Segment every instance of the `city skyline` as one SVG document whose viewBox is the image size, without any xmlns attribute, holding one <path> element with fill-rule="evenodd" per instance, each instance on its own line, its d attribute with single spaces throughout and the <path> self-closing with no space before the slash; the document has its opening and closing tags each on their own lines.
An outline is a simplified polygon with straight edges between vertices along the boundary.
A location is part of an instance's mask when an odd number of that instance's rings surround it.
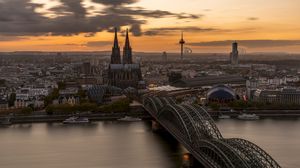
<svg viewBox="0 0 300 168">
<path fill-rule="evenodd" d="M 112 43 L 113 29 L 116 25 L 124 36 L 125 31 L 128 27 L 132 36 L 131 41 L 136 51 L 157 52 L 178 52 L 180 47 L 178 43 L 181 31 L 184 31 L 187 47 L 192 48 L 194 52 L 229 52 L 231 43 L 235 40 L 248 52 L 283 52 L 300 53 L 300 37 L 298 33 L 300 29 L 300 24 L 297 22 L 300 18 L 299 10 L 300 2 L 293 0 L 284 1 L 275 0 L 270 7 L 269 2 L 227 0 L 222 1 L 196 0 L 185 1 L 181 0 L 166 0 L 162 2 L 155 0 L 150 1 L 142 0 L 116 0 L 112 1 L 96 0 L 26 0 L 22 1 L 16 0 L 2 0 L 0 8 L 0 52 L 13 51 L 96 51 L 109 51 Z M 124 41 L 120 38 L 120 45 L 124 46 Z"/>
<path fill-rule="evenodd" d="M 257 0 L 66 0 L 0 0 L 0 149 L 0 168 L 40 168 L 80 168 L 85 167 L 136 168 L 144 167 L 163 168 L 169 167 L 176 168 L 279 168 L 283 167 L 296 168 L 300 167 L 299 157 L 300 153 L 300 44 L 300 0 L 274 0 L 270 2 Z"/>
</svg>

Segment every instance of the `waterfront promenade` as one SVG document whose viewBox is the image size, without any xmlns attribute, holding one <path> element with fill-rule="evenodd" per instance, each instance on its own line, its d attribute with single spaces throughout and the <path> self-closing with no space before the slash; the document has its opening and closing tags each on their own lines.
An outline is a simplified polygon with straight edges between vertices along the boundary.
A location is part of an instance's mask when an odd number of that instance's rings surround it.
<svg viewBox="0 0 300 168">
<path fill-rule="evenodd" d="M 295 118 L 300 117 L 300 110 L 263 110 L 231 111 L 216 111 L 208 110 L 209 114 L 213 117 L 217 117 L 221 114 L 225 114 L 230 116 L 234 118 L 238 116 L 238 115 L 242 113 L 255 114 L 262 118 Z M 115 120 L 127 116 L 137 117 L 146 120 L 148 120 L 152 118 L 141 106 L 135 106 L 135 109 L 128 112 L 103 112 L 99 113 L 87 112 L 80 113 L 80 116 L 87 117 L 92 121 Z M 41 112 L 34 112 L 30 115 L 20 115 L 10 116 L 11 118 L 12 123 L 25 123 L 48 122 L 61 122 L 67 118 L 73 115 L 76 115 L 76 113 L 72 114 L 61 114 L 49 115 L 45 112 L 43 111 L 39 111 Z M 2 121 L 8 116 L 0 116 L 0 121 Z"/>
<path fill-rule="evenodd" d="M 73 115 L 71 114 L 51 115 L 44 114 L 41 114 L 37 115 L 25 115 L 11 116 L 11 122 L 14 123 L 28 123 L 47 122 L 60 122 Z M 114 120 L 128 116 L 136 117 L 144 119 L 149 119 L 151 118 L 150 115 L 144 112 L 137 112 L 133 113 L 127 112 L 120 112 L 118 113 L 84 113 L 80 114 L 82 117 L 87 117 L 92 121 Z M 0 116 L 0 121 L 4 120 L 6 117 L 7 116 L 2 116 L 1 118 Z M 75 115 L 79 115 L 79 114 L 74 114 Z"/>
</svg>

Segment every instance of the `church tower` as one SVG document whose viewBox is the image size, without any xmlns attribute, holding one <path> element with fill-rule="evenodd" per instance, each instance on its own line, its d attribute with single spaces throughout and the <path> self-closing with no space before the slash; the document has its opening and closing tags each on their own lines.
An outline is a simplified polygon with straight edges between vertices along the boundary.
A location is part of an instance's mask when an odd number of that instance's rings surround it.
<svg viewBox="0 0 300 168">
<path fill-rule="evenodd" d="M 126 32 L 126 36 L 125 45 L 123 51 L 123 64 L 132 64 L 132 49 L 130 45 L 129 37 L 128 32 L 128 28 Z"/>
<path fill-rule="evenodd" d="M 117 28 L 115 28 L 115 33 L 114 42 L 112 50 L 111 60 L 111 64 L 121 64 L 120 48 L 119 47 L 117 33 Z"/>
<path fill-rule="evenodd" d="M 123 57 L 121 61 L 119 44 L 118 43 L 117 33 L 117 29 L 115 29 L 115 35 L 114 44 L 112 50 L 111 58 L 111 62 L 107 70 L 107 76 L 104 75 L 104 80 L 108 85 L 118 87 L 124 89 L 128 88 L 129 87 L 140 88 L 144 89 L 146 85 L 143 79 L 140 64 L 136 64 L 132 62 L 132 49 L 130 45 L 128 28 L 126 34 L 125 44 L 123 52 Z"/>
</svg>

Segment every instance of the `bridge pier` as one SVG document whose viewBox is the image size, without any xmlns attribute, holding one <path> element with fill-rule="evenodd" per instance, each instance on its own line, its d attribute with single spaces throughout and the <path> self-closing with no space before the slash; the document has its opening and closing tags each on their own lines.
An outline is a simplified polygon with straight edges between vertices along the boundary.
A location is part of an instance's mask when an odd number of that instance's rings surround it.
<svg viewBox="0 0 300 168">
<path fill-rule="evenodd" d="M 186 153 L 182 155 L 183 159 L 181 168 L 204 168 L 204 166 L 199 163 L 196 158 L 195 159 L 193 155 L 189 153 Z"/>
</svg>

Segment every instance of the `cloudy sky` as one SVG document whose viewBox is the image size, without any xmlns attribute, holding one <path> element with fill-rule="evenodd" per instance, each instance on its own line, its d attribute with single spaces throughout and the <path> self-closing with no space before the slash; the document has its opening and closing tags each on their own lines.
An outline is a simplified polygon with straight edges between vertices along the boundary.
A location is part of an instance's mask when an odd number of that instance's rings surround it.
<svg viewBox="0 0 300 168">
<path fill-rule="evenodd" d="M 188 47 L 192 48 L 194 52 L 225 52 L 230 50 L 230 43 L 235 40 L 241 44 L 242 48 L 250 52 L 261 51 L 274 52 L 272 51 L 300 52 L 300 0 L 274 0 L 270 1 L 252 0 L 0 0 L 0 51 L 22 51 L 26 50 L 53 51 L 93 51 L 110 50 L 113 37 L 112 31 L 114 27 L 118 27 L 120 36 L 120 45 L 124 41 L 122 36 L 127 27 L 130 31 L 132 44 L 135 51 L 155 51 L 160 52 L 164 51 L 173 52 L 178 50 L 178 43 L 181 31 L 184 31 Z"/>
</svg>

